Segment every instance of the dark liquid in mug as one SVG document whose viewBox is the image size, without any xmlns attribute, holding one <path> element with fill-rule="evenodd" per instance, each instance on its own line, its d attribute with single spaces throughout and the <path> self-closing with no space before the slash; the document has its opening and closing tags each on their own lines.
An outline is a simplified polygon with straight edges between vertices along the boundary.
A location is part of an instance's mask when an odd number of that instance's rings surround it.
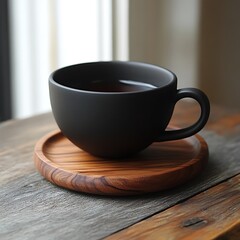
<svg viewBox="0 0 240 240">
<path fill-rule="evenodd" d="M 93 91 L 100 92 L 133 92 L 150 90 L 156 88 L 156 86 L 147 83 L 134 81 L 130 80 L 122 80 L 108 81 L 104 81 L 100 80 L 98 81 L 94 81 L 89 83 L 87 87 L 86 85 L 83 90 Z"/>
</svg>

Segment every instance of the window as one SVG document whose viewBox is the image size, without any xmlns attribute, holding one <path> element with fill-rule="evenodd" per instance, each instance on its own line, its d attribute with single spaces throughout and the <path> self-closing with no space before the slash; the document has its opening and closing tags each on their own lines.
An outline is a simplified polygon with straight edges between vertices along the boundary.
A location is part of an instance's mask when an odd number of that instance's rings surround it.
<svg viewBox="0 0 240 240">
<path fill-rule="evenodd" d="M 40 113 L 45 112 L 50 110 L 48 90 L 48 78 L 51 72 L 56 69 L 64 66 L 83 62 L 118 59 L 119 60 L 127 60 L 127 54 L 128 50 L 127 43 L 127 36 L 124 27 L 128 26 L 127 21 L 128 17 L 121 14 L 127 14 L 128 0 L 121 1 L 103 0 L 43 0 L 39 1 L 25 0 L 10 0 L 11 35 L 12 61 L 12 75 L 13 117 L 21 118 Z M 119 37 L 113 37 L 114 33 L 118 36 L 122 36 L 119 42 Z M 121 18 L 125 20 L 123 27 Z M 120 33 L 125 31 L 125 35 Z M 121 48 L 120 52 L 117 48 Z"/>
</svg>

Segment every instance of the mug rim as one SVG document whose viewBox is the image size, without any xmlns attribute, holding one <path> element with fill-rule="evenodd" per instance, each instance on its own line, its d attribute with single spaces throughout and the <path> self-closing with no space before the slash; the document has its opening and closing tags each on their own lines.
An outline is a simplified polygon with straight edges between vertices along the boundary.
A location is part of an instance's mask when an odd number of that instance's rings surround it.
<svg viewBox="0 0 240 240">
<path fill-rule="evenodd" d="M 114 95 L 136 94 L 148 92 L 157 91 L 167 88 L 175 83 L 177 84 L 177 77 L 175 73 L 168 69 L 164 67 L 153 64 L 143 62 L 133 61 L 119 61 L 113 60 L 115 61 L 101 61 L 87 62 L 74 64 L 62 67 L 55 70 L 50 74 L 49 79 L 49 83 L 50 83 L 58 87 L 69 91 L 83 93 L 93 94 Z M 136 66 L 142 66 L 155 68 L 159 71 L 160 71 L 164 72 L 164 74 L 169 76 L 169 82 L 165 84 L 162 86 L 156 86 L 156 88 L 147 89 L 135 91 L 116 92 L 112 91 L 97 91 L 81 89 L 68 86 L 65 85 L 58 82 L 54 79 L 55 75 L 62 71 L 73 69 L 79 66 L 96 65 L 98 64 L 124 64 L 128 65 L 130 64 Z"/>
</svg>

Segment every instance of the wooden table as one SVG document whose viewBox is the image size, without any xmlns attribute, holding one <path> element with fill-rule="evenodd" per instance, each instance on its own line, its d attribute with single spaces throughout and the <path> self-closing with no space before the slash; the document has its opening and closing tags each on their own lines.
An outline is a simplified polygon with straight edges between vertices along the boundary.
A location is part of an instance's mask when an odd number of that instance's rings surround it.
<svg viewBox="0 0 240 240">
<path fill-rule="evenodd" d="M 33 161 L 34 144 L 44 135 L 57 128 L 51 113 L 41 115 L 22 120 L 11 120 L 0 124 L 0 239 L 100 239 L 104 238 L 113 239 L 240 239 L 240 112 L 214 106 L 208 123 L 204 130 L 200 132 L 209 145 L 210 156 L 207 168 L 203 173 L 190 182 L 174 189 L 147 195 L 131 197 L 107 197 L 84 194 L 63 189 L 48 182 L 36 171 Z M 184 102 L 177 105 L 172 124 L 182 126 L 186 126 L 196 119 L 198 115 L 198 107 L 192 103 Z"/>
</svg>

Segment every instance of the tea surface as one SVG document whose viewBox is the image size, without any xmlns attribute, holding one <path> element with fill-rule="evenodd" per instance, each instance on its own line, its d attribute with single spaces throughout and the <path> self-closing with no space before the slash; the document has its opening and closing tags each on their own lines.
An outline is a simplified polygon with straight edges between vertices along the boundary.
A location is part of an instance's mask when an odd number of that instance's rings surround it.
<svg viewBox="0 0 240 240">
<path fill-rule="evenodd" d="M 133 92 L 150 90 L 156 88 L 156 86 L 147 83 L 129 80 L 116 80 L 112 81 L 100 80 L 95 80 L 97 81 L 92 81 L 85 85 L 82 89 L 83 90 L 93 91 L 100 92 Z"/>
</svg>

